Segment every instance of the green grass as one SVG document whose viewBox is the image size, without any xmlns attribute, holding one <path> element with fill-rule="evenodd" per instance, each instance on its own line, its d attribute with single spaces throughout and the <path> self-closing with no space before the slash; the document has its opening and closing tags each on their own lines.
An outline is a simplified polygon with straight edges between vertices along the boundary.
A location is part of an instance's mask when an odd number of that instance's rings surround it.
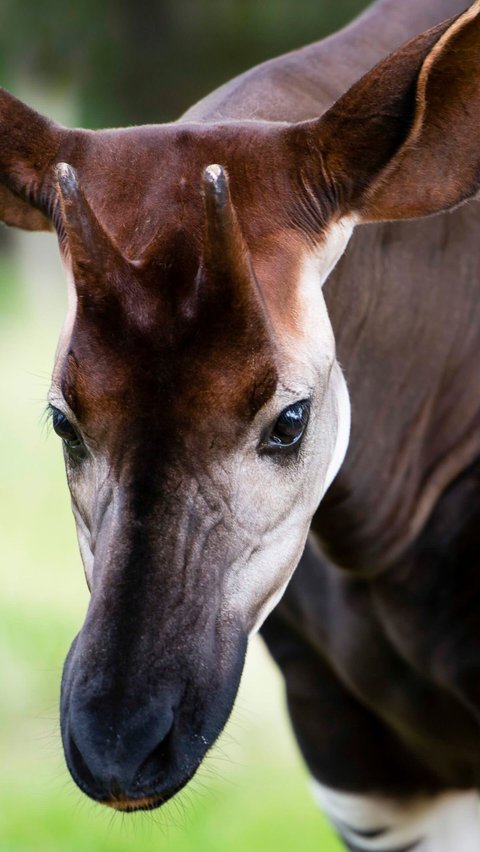
<svg viewBox="0 0 480 852">
<path fill-rule="evenodd" d="M 88 598 L 78 553 L 58 442 L 44 427 L 43 416 L 49 375 L 63 308 L 61 284 L 38 271 L 40 292 L 24 282 L 14 261 L 0 261 L 0 534 L 2 543 L 0 613 L 0 852 L 127 852 L 131 850 L 181 852 L 292 852 L 339 852 L 340 846 L 310 797 L 307 774 L 299 757 L 286 718 L 281 680 L 259 642 L 253 643 L 237 704 L 225 734 L 187 789 L 167 807 L 152 814 L 121 816 L 90 802 L 76 789 L 65 768 L 60 743 L 57 709 L 62 662 L 69 645 L 82 620 Z M 29 262 L 29 283 L 38 261 Z"/>
</svg>

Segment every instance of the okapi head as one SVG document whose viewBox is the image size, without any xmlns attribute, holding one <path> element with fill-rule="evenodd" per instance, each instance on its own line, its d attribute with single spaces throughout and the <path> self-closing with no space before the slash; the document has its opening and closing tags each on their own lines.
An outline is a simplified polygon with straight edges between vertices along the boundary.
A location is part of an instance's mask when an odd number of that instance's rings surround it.
<svg viewBox="0 0 480 852">
<path fill-rule="evenodd" d="M 366 75 L 319 120 L 292 125 L 260 122 L 179 124 L 93 132 L 65 129 L 45 119 L 3 91 L 0 95 L 0 213 L 5 223 L 29 229 L 56 228 L 69 284 L 70 309 L 59 343 L 49 400 L 54 428 L 63 441 L 66 469 L 91 600 L 84 625 L 71 648 L 64 669 L 61 708 L 63 740 L 67 762 L 75 781 L 91 797 L 122 810 L 156 807 L 187 783 L 226 722 L 237 690 L 248 637 L 276 603 L 299 560 L 314 510 L 342 463 L 349 432 L 349 401 L 320 287 L 344 249 L 355 223 L 422 216 L 448 209 L 477 193 L 480 177 L 480 1 L 464 14 L 413 40 Z"/>
</svg>

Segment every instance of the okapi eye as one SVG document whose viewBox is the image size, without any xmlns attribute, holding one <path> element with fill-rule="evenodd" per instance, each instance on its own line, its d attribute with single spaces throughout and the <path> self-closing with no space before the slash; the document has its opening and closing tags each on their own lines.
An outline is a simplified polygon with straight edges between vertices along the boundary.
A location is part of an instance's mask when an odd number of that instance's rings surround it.
<svg viewBox="0 0 480 852">
<path fill-rule="evenodd" d="M 289 406 L 282 411 L 272 429 L 268 435 L 264 445 L 268 450 L 278 450 L 290 448 L 298 444 L 303 436 L 308 420 L 310 408 L 310 404 L 309 400 L 301 400 Z"/>
<path fill-rule="evenodd" d="M 82 440 L 73 426 L 62 412 L 53 406 L 50 408 L 52 419 L 53 429 L 59 437 L 61 437 L 68 452 L 71 457 L 78 461 L 82 460 L 86 454 L 86 449 Z"/>
</svg>

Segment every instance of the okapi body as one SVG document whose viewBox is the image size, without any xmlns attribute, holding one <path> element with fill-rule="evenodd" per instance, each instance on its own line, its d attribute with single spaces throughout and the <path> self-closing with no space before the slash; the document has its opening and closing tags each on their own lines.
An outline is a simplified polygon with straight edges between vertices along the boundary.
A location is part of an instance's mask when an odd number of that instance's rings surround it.
<svg viewBox="0 0 480 852">
<path fill-rule="evenodd" d="M 69 284 L 70 307 L 58 348 L 49 399 L 55 431 L 63 438 L 67 474 L 91 599 L 86 620 L 67 657 L 62 684 L 62 733 L 67 764 L 77 784 L 91 797 L 122 811 L 157 807 L 188 782 L 226 722 L 236 693 L 249 634 L 259 627 L 285 678 L 290 716 L 320 801 L 351 850 L 480 851 L 477 793 L 480 785 L 480 638 L 477 625 L 480 602 L 480 393 L 479 212 L 474 198 L 480 186 L 480 2 L 467 9 L 456 0 L 381 0 L 349 27 L 329 39 L 256 68 L 207 97 L 174 124 L 102 131 L 67 130 L 42 117 L 2 90 L 0 94 L 0 215 L 7 224 L 29 229 L 56 228 Z"/>
</svg>

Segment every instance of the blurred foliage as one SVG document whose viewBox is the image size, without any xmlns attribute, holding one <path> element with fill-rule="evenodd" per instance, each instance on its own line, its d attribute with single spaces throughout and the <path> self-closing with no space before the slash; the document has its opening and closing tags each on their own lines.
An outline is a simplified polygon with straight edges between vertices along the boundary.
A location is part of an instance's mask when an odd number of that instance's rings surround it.
<svg viewBox="0 0 480 852">
<path fill-rule="evenodd" d="M 53 84 L 75 94 L 79 101 L 81 124 L 95 127 L 172 120 L 198 99 L 233 76 L 266 59 L 323 37 L 345 23 L 367 5 L 366 0 L 174 0 L 107 0 L 103 4 L 90 0 L 66 4 L 59 0 L 2 0 L 0 7 L 0 81 L 11 88 L 18 76 L 35 81 L 35 86 Z"/>
</svg>

